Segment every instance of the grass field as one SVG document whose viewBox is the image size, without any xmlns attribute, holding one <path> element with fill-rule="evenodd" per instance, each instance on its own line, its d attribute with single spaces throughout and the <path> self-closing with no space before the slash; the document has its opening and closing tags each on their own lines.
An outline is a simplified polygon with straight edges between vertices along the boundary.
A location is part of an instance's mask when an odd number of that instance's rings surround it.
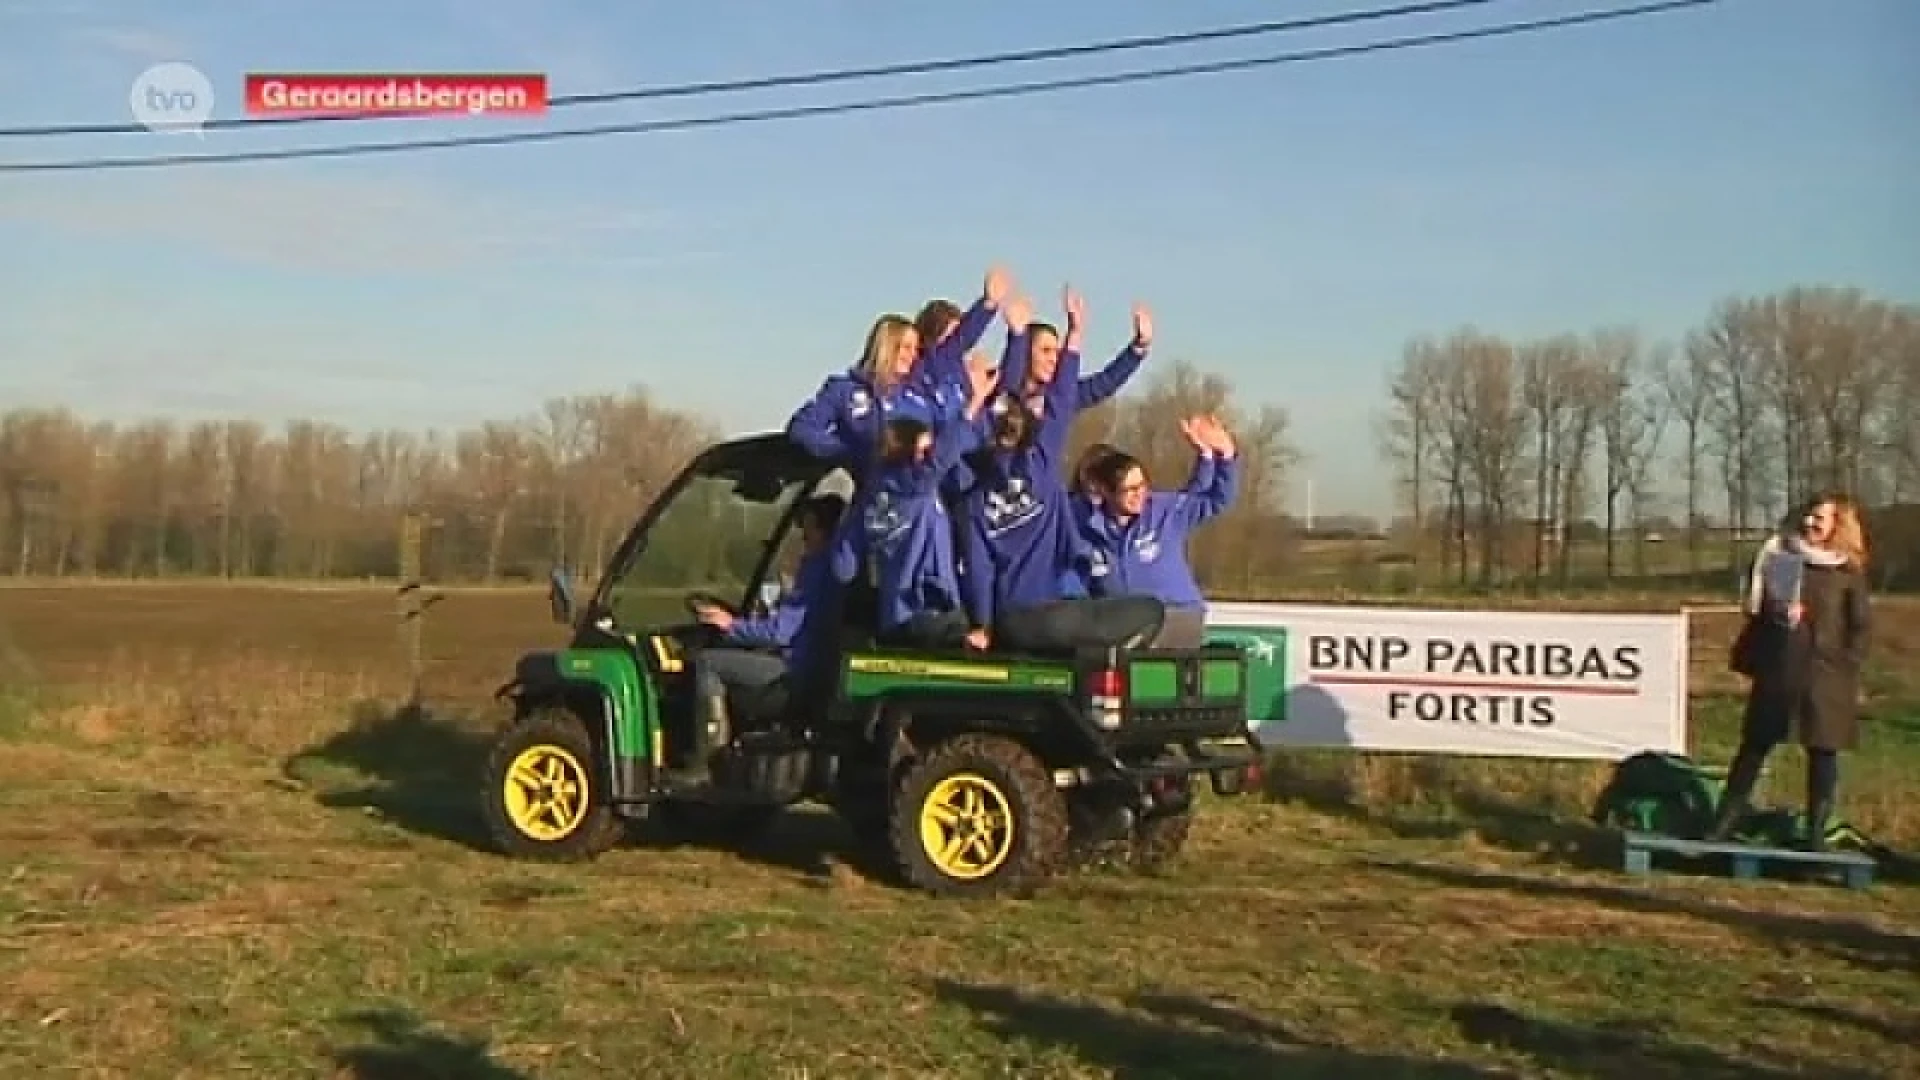
<svg viewBox="0 0 1920 1080">
<path fill-rule="evenodd" d="M 836 821 L 796 811 L 765 842 L 735 852 L 678 846 L 648 833 L 589 867 L 514 864 L 480 850 L 469 771 L 492 719 L 486 699 L 518 651 L 558 640 L 538 590 L 453 590 L 429 617 L 425 719 L 395 710 L 409 690 L 391 595 L 380 589 L 101 585 L 0 590 L 0 1076 L 123 1077 L 1126 1077 L 1889 1077 L 1920 1074 L 1920 893 L 1903 870 L 1869 892 L 1666 874 L 1640 884 L 1585 864 L 1597 841 L 1576 819 L 1602 775 L 1598 767 L 1289 756 L 1273 772 L 1273 798 L 1210 806 L 1178 871 L 1155 879 L 1100 871 L 1065 879 L 1036 900 L 964 906 L 902 892 L 854 863 Z M 1901 850 L 1920 850 L 1920 812 L 1908 807 L 1920 754 L 1920 607 L 1890 601 L 1880 608 L 1867 749 L 1845 762 L 1845 813 Z M 1695 616 L 1696 737 L 1702 757 L 1723 759 L 1732 731 L 1731 684 L 1719 669 L 1732 619 Z M 1768 790 L 1798 799 L 1799 757 L 1783 753 Z"/>
</svg>

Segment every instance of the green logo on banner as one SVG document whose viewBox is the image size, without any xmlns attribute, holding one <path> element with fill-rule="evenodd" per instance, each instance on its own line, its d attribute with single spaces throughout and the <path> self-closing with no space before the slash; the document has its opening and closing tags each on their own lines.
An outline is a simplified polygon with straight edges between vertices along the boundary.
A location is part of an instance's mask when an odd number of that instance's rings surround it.
<svg viewBox="0 0 1920 1080">
<path fill-rule="evenodd" d="M 1246 652 L 1248 671 L 1248 709 L 1250 722 L 1256 728 L 1285 723 L 1288 682 L 1287 634 L 1284 629 L 1273 627 L 1245 627 L 1208 625 L 1208 643 L 1230 644 L 1240 646 Z"/>
</svg>

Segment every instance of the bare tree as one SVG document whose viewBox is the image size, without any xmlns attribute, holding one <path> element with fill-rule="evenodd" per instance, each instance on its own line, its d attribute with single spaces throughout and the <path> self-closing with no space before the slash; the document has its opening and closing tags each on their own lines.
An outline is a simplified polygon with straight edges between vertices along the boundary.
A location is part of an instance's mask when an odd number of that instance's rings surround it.
<svg viewBox="0 0 1920 1080">
<path fill-rule="evenodd" d="M 1596 370 L 1604 373 L 1599 418 L 1604 464 L 1603 500 L 1604 576 L 1611 581 L 1617 574 L 1617 540 L 1620 497 L 1632 490 L 1636 476 L 1642 476 L 1657 444 L 1660 397 L 1642 392 L 1648 357 L 1637 332 L 1627 328 L 1613 328 L 1597 332 L 1590 341 Z"/>
<path fill-rule="evenodd" d="M 1383 451 L 1394 470 L 1396 480 L 1406 496 L 1412 524 L 1411 556 L 1417 577 L 1421 570 L 1428 524 L 1427 480 L 1434 473 L 1439 455 L 1437 450 L 1444 409 L 1444 361 L 1433 341 L 1417 339 L 1406 344 L 1389 384 L 1390 407 L 1380 419 L 1377 434 Z"/>
<path fill-rule="evenodd" d="M 1712 363 L 1708 347 L 1696 334 L 1690 334 L 1679 350 L 1669 353 L 1659 372 L 1660 384 L 1669 415 L 1679 423 L 1681 462 L 1684 490 L 1684 511 L 1689 573 L 1697 574 L 1700 568 L 1701 508 L 1701 460 L 1709 408 L 1713 398 Z"/>
<path fill-rule="evenodd" d="M 1458 365 L 1460 377 L 1450 388 L 1450 411 L 1470 421 L 1461 425 L 1466 438 L 1465 462 L 1476 500 L 1476 521 L 1480 544 L 1480 580 L 1483 585 L 1496 584 L 1506 567 L 1505 546 L 1528 433 L 1527 415 L 1520 394 L 1520 371 L 1513 346 L 1502 339 L 1469 328 L 1454 332 L 1444 344 L 1450 363 Z"/>
<path fill-rule="evenodd" d="M 1545 577 L 1552 540 L 1562 536 L 1561 474 L 1571 463 L 1564 456 L 1569 420 L 1578 392 L 1578 369 L 1581 359 L 1577 340 L 1563 336 L 1522 345 L 1518 353 L 1523 374 L 1523 395 L 1534 438 L 1534 478 L 1533 573 L 1536 582 Z"/>
<path fill-rule="evenodd" d="M 1766 335 L 1751 302 L 1734 300 L 1721 304 L 1695 339 L 1709 362 L 1714 390 L 1710 426 L 1723 477 L 1731 544 L 1737 546 L 1756 522 L 1767 519 L 1766 507 L 1775 503 L 1767 494 L 1774 471 L 1773 458 L 1777 442 L 1773 439 L 1766 390 Z"/>
</svg>

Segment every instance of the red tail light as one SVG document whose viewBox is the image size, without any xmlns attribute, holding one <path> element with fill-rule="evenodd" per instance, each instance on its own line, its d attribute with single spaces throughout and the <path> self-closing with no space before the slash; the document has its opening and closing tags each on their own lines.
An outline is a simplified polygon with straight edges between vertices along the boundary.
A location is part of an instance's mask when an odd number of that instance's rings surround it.
<svg viewBox="0 0 1920 1080">
<path fill-rule="evenodd" d="M 1126 692 L 1126 680 L 1123 670 L 1110 668 L 1094 672 L 1090 676 L 1088 682 L 1088 692 L 1091 697 L 1117 699 L 1124 697 Z"/>
</svg>

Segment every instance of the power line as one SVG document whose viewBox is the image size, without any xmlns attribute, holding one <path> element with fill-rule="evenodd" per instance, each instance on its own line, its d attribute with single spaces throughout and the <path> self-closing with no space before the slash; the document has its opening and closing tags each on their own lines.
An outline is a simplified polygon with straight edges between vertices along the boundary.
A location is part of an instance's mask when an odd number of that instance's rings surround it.
<svg viewBox="0 0 1920 1080">
<path fill-rule="evenodd" d="M 647 101 L 820 85 L 877 78 L 925 74 L 1256 37 L 1478 7 L 1505 0 L 1432 0 L 1395 6 L 1178 33 L 1130 37 L 1085 44 L 892 64 L 874 67 L 833 69 L 746 79 L 672 84 L 600 92 L 551 96 L 547 103 L 549 110 L 622 102 Z M 201 127 L 210 130 L 294 124 L 416 118 L 430 113 L 381 113 L 268 116 L 210 120 Z M 144 134 L 151 130 L 137 123 L 93 123 L 0 128 L 0 138 L 50 137 L 89 134 Z"/>
<path fill-rule="evenodd" d="M 1665 0 L 1622 8 L 1583 12 L 1557 17 L 1282 54 L 960 90 L 684 118 L 543 131 L 378 143 L 360 143 L 201 155 L 172 155 L 137 158 L 93 158 L 0 164 L 0 172 L 78 171 L 224 164 L 354 156 L 546 142 L 627 134 L 644 134 L 908 108 L 1024 96 L 1351 57 L 1476 40 L 1490 39 L 1667 13 L 1719 3 L 1724 0 Z"/>
</svg>

